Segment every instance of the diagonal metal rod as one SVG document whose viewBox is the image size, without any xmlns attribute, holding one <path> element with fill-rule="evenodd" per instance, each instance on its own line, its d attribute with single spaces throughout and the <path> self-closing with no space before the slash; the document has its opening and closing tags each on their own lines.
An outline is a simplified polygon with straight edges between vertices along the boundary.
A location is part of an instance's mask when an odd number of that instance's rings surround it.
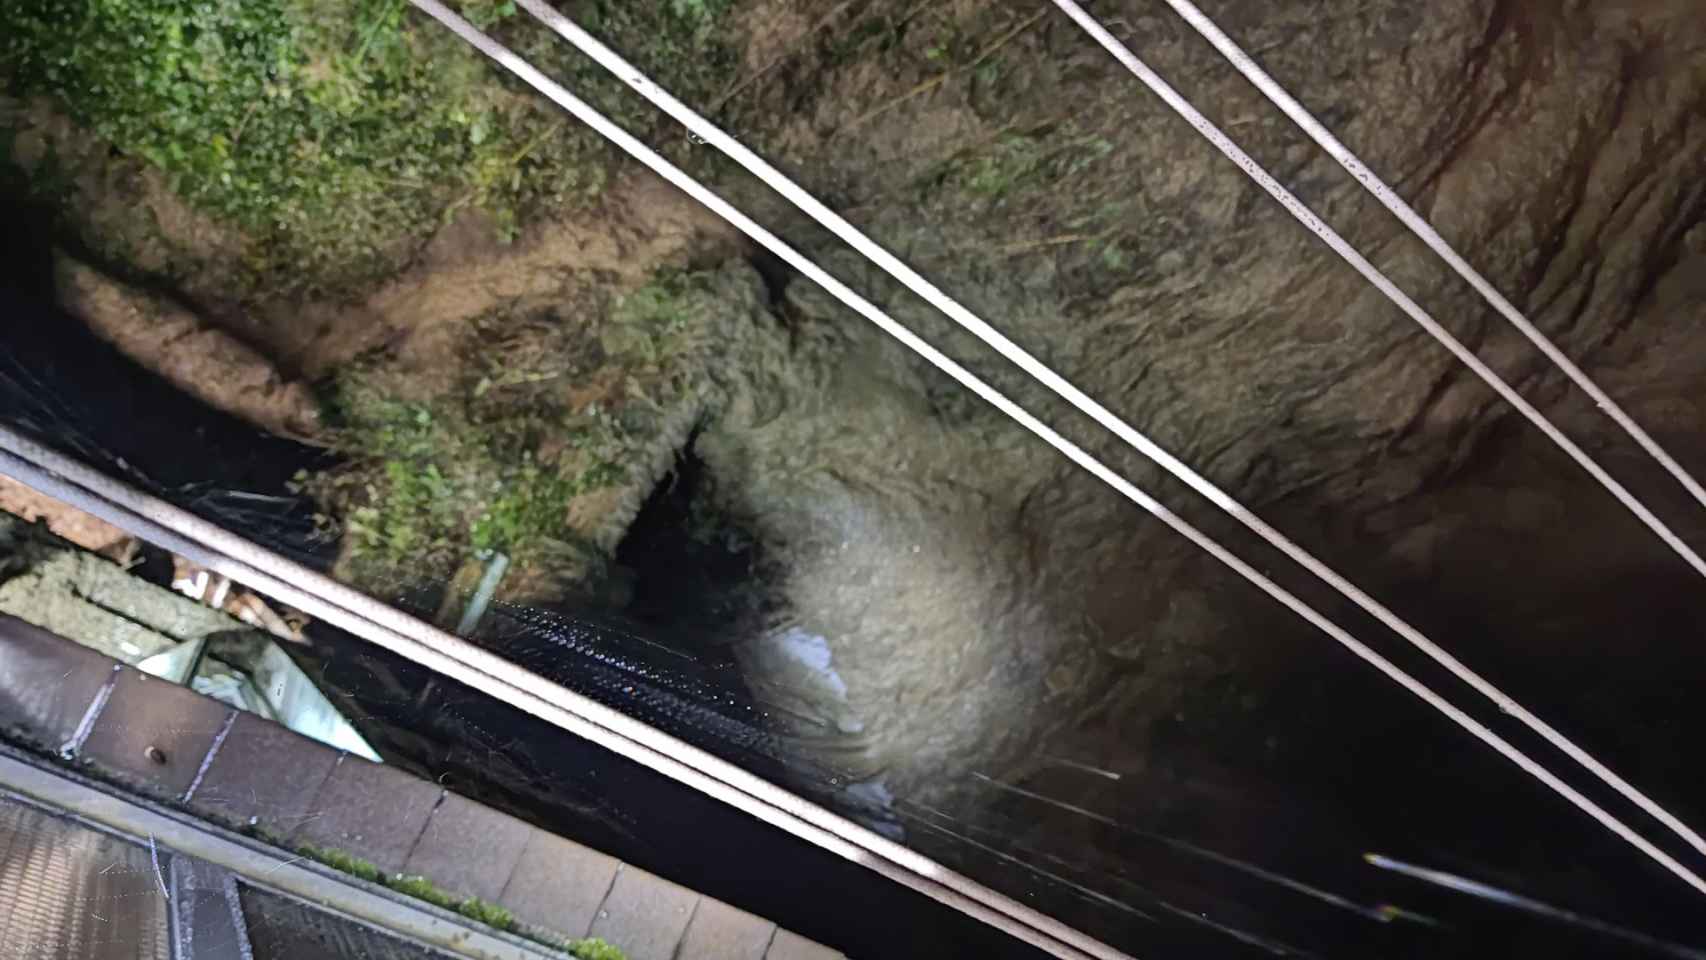
<svg viewBox="0 0 1706 960">
<path fill-rule="evenodd" d="M 673 779 L 830 852 L 865 867 L 1063 960 L 1132 960 L 1127 955 L 739 767 L 507 661 L 487 651 L 77 462 L 5 427 L 0 427 L 0 473 L 298 609 Z"/>
<path fill-rule="evenodd" d="M 1686 489 L 1702 506 L 1706 506 L 1706 489 L 1603 390 L 1439 234 L 1436 229 L 1363 162 L 1190 0 L 1164 0 L 1248 79 L 1449 266 L 1596 403 L 1597 407 L 1615 422 Z"/>
<path fill-rule="evenodd" d="M 823 289 L 1071 460 L 1230 568 L 1399 685 L 1701 893 L 1706 893 L 1705 880 L 1558 776 L 1195 527 L 907 328 L 715 193 L 510 50 L 490 38 L 436 0 L 410 0 L 419 9 L 429 14 L 476 48 L 780 258 Z M 1067 928 L 1063 939 L 1093 953 L 1110 948 Z M 1282 538 L 1234 500 L 1216 491 L 1237 513 Z M 1356 590 L 1331 570 L 1293 545 L 1292 549 L 1352 590 Z M 1058 375 L 1020 350 L 1020 354 L 1056 382 L 1066 384 Z M 634 70 L 627 82 L 651 84 Z M 1142 435 L 1120 423 L 1126 431 L 1153 447 Z M 730 139 L 712 126 L 708 128 L 721 138 Z"/>
<path fill-rule="evenodd" d="M 1086 415 L 1171 473 L 1362 609 L 1704 854 L 1706 840 L 1696 831 L 1545 721 L 1441 647 L 1405 620 L 1276 529 L 1210 481 L 1144 435 L 1002 334 L 825 205 L 810 193 L 736 139 L 684 104 L 634 66 L 543 0 L 518 0 L 519 5 L 696 135 L 728 156 L 797 206 L 802 211 L 849 244 L 886 272 Z M 768 234 L 666 162 L 662 167 L 633 150 L 628 151 L 766 246 Z M 936 366 L 948 370 L 890 326 L 895 323 L 848 290 L 849 299 L 805 268 L 799 268 L 847 304 L 928 358 Z M 1213 130 L 1212 125 L 1150 71 L 1148 75 L 1182 108 Z M 1674 544 L 1698 569 L 1706 573 L 1699 558 L 1671 534 Z M 1244 157 L 1250 168 L 1256 165 L 1217 130 L 1215 132 L 1226 147 Z M 562 99 L 556 101 L 587 122 L 593 122 Z M 782 258 L 797 266 L 799 256 L 791 250 Z M 1033 431 L 1063 452 L 1066 450 L 1034 428 Z M 973 391 L 1005 410 L 976 386 Z M 548 88 L 535 85 L 554 99 L 557 97 Z M 1525 401 L 1512 394 L 1520 405 L 1532 411 Z M 1102 477 L 1122 493 L 1127 493 L 1107 477 Z M 1275 189 L 1290 196 L 1269 177 Z M 1600 469 L 1589 459 L 1590 472 Z"/>
<path fill-rule="evenodd" d="M 1482 378 L 1643 521 L 1695 569 L 1706 576 L 1706 563 L 1658 518 L 1545 417 L 1433 319 L 1187 101 L 1073 0 L 1052 0 L 1095 39 L 1302 222 Z M 1339 576 L 1298 548 L 1275 544 L 1464 681 L 1669 829 L 1702 854 L 1706 854 L 1706 838 L 1554 728 Z"/>
<path fill-rule="evenodd" d="M 1074 0 L 1052 1 L 1127 69 L 1324 243 L 1529 421 L 1600 484 L 1698 573 L 1706 578 L 1706 561 L 1642 502 L 1451 333 L 1267 171 Z M 1706 843 L 1697 847 L 1706 853 Z"/>
</svg>

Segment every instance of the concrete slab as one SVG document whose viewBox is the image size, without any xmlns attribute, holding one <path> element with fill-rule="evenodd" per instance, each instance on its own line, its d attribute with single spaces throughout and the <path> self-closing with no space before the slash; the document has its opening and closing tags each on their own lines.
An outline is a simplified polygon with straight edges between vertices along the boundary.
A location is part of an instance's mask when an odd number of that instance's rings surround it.
<svg viewBox="0 0 1706 960">
<path fill-rule="evenodd" d="M 175 800 L 183 796 L 195 778 L 215 740 L 236 712 L 228 706 L 187 689 L 126 667 L 121 670 L 111 694 L 77 756 L 113 776 L 146 793 Z"/>
<path fill-rule="evenodd" d="M 786 930 L 778 930 L 777 934 L 765 956 L 765 960 L 844 960 L 844 955 L 837 951 Z"/>
<path fill-rule="evenodd" d="M 403 868 L 403 872 L 427 878 L 440 888 L 458 895 L 496 902 L 518 864 L 532 830 L 527 824 L 458 795 L 447 793 L 433 813 Z"/>
<path fill-rule="evenodd" d="M 682 960 L 764 960 L 766 951 L 777 931 L 774 923 L 710 898 L 702 898 L 683 936 L 678 956 Z"/>
<path fill-rule="evenodd" d="M 444 791 L 434 784 L 414 778 L 401 770 L 345 754 L 327 777 L 306 812 L 301 824 L 289 838 L 290 842 L 343 851 L 370 862 L 386 873 L 396 873 L 402 869 Z"/>
<path fill-rule="evenodd" d="M 232 727 L 217 749 L 187 803 L 191 809 L 211 819 L 236 826 L 260 826 L 279 836 L 289 836 L 301 823 L 317 793 L 337 763 L 339 754 L 337 750 L 299 735 L 278 724 L 249 713 L 238 713 Z"/>
<path fill-rule="evenodd" d="M 115 676 L 116 662 L 95 652 L 49 633 L 12 616 L 0 615 L 0 729 L 36 746 L 55 751 L 70 740 L 100 689 Z"/>
<path fill-rule="evenodd" d="M 498 900 L 523 923 L 553 931 L 571 939 L 588 936 L 598 910 L 611 890 L 620 863 L 615 858 L 535 828 L 530 833 L 521 856 Z"/>
<path fill-rule="evenodd" d="M 8 515 L 0 515 L 0 547 L 11 562 L 23 564 L 22 571 L 0 583 L 0 611 L 17 615 L 46 629 L 131 665 L 178 643 L 250 628 L 225 613 L 131 575 L 112 561 L 77 549 L 38 528 L 24 525 Z"/>
<path fill-rule="evenodd" d="M 672 960 L 700 897 L 698 893 L 626 864 L 619 869 L 609 895 L 599 910 L 592 925 L 591 934 L 619 946 L 630 960 Z"/>
</svg>

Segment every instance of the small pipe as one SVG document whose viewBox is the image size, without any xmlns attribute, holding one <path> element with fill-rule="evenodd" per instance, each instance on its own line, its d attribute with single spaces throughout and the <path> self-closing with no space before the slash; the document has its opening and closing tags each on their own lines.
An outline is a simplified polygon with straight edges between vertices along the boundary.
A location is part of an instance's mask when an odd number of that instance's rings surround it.
<svg viewBox="0 0 1706 960">
<path fill-rule="evenodd" d="M 478 626 L 495 593 L 496 588 L 507 570 L 510 561 L 506 554 L 493 551 L 483 575 L 467 606 L 457 627 L 457 633 L 464 637 L 472 636 Z"/>
</svg>

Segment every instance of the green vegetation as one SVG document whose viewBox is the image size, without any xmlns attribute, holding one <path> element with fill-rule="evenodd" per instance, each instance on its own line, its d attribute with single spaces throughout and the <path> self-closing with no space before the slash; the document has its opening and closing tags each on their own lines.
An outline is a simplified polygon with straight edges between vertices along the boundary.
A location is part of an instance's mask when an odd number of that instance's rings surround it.
<svg viewBox="0 0 1706 960">
<path fill-rule="evenodd" d="M 493 928 L 501 930 L 513 930 L 516 925 L 516 919 L 511 911 L 503 907 L 474 897 L 462 900 L 456 907 L 457 913 Z"/>
<path fill-rule="evenodd" d="M 1018 184 L 1038 173 L 1041 160 L 1044 155 L 1038 140 L 1029 137 L 1010 135 L 1001 138 L 986 151 L 981 152 L 968 163 L 961 174 L 965 188 L 973 193 L 990 198 L 999 198 Z"/>
<path fill-rule="evenodd" d="M 303 855 L 327 866 L 365 881 L 382 884 L 385 880 L 384 873 L 375 865 L 368 861 L 356 857 L 342 850 L 305 845 L 298 849 Z"/>
<path fill-rule="evenodd" d="M 386 879 L 385 884 L 394 891 L 445 909 L 456 910 L 460 900 L 421 876 L 399 874 Z"/>
<path fill-rule="evenodd" d="M 511 931 L 516 928 L 516 919 L 509 910 L 476 897 L 460 898 L 444 890 L 423 876 L 398 874 L 384 879 L 384 884 L 394 891 L 448 910 L 452 910 L 468 918 L 498 930 Z"/>
<path fill-rule="evenodd" d="M 382 885 L 400 894 L 450 910 L 498 930 L 510 931 L 515 929 L 516 921 L 510 910 L 477 898 L 460 898 L 444 890 L 424 877 L 404 874 L 387 875 L 374 864 L 341 850 L 305 845 L 299 849 L 303 855 L 317 862 L 362 880 Z"/>
<path fill-rule="evenodd" d="M 386 875 L 373 864 L 341 850 L 304 845 L 298 850 L 310 859 L 362 880 L 382 885 L 393 891 L 444 909 L 453 910 L 465 917 L 500 931 L 523 933 L 544 944 L 565 950 L 580 960 L 627 960 L 622 951 L 602 939 L 586 938 L 567 940 L 549 936 L 533 936 L 534 931 L 522 930 L 512 912 L 503 907 L 475 897 L 463 898 L 451 894 L 424 877 L 404 874 Z"/>
<path fill-rule="evenodd" d="M 599 938 L 586 938 L 569 942 L 566 947 L 571 954 L 580 960 L 626 960 L 625 954 L 614 946 Z"/>
<path fill-rule="evenodd" d="M 606 352 L 631 365 L 656 369 L 683 352 L 707 345 L 702 341 L 693 341 L 687 335 L 695 318 L 705 307 L 705 278 L 689 273 L 667 272 L 654 277 L 650 283 L 620 298 L 610 312 L 610 321 L 602 339 Z"/>
<path fill-rule="evenodd" d="M 338 380 L 328 405 L 341 447 L 359 460 L 334 473 L 302 478 L 305 485 L 342 517 L 353 560 L 376 573 L 446 574 L 473 550 L 505 551 L 518 567 L 548 560 L 549 555 L 571 549 L 577 538 L 569 523 L 569 507 L 574 497 L 621 480 L 620 441 L 609 422 L 595 417 L 578 425 L 562 410 L 546 406 L 518 411 L 493 411 L 471 396 L 452 396 L 425 403 L 404 402 L 383 394 L 360 371 Z M 570 436 L 576 443 L 547 462 L 537 453 L 549 437 Z"/>
<path fill-rule="evenodd" d="M 545 936 L 535 938 L 549 946 L 566 952 L 579 960 L 627 960 L 626 955 L 618 948 L 599 938 L 566 939 L 558 937 Z"/>
<path fill-rule="evenodd" d="M 544 573 L 547 581 L 566 588 L 597 574 L 603 559 L 593 544 L 610 511 L 605 504 L 575 513 L 577 499 L 628 483 L 633 464 L 655 462 L 660 425 L 698 407 L 710 356 L 732 346 L 712 333 L 730 306 L 718 272 L 705 273 L 668 272 L 598 310 L 573 308 L 523 316 L 499 312 L 473 324 L 459 348 L 459 379 L 424 399 L 378 357 L 345 370 L 324 394 L 324 421 L 345 462 L 330 471 L 299 477 L 299 485 L 340 522 L 349 556 L 344 573 L 363 583 L 392 585 L 400 574 L 412 580 L 450 579 L 472 555 L 492 549 L 509 555 L 513 577 Z"/>
<path fill-rule="evenodd" d="M 179 0 L 12 0 L 0 6 L 0 90 L 15 96 L 51 95 L 76 120 L 123 152 L 163 170 L 175 190 L 199 208 L 245 231 L 258 280 L 278 284 L 305 274 L 323 286 L 357 281 L 408 256 L 447 217 L 464 206 L 482 207 L 508 232 L 535 212 L 592 197 L 605 182 L 610 155 L 596 136 L 505 77 L 459 40 L 399 0 L 258 0 L 234 4 Z M 665 5 L 589 0 L 574 11 L 582 23 L 650 69 L 659 69 L 691 101 L 711 88 L 733 61 L 713 34 L 712 24 L 730 0 L 673 0 Z M 603 107 L 620 104 L 619 120 L 652 122 L 618 84 L 503 0 L 464 0 L 452 6 L 535 58 L 542 68 Z"/>
<path fill-rule="evenodd" d="M 1094 134 L 1073 136 L 1056 133 L 1009 133 L 952 161 L 918 185 L 925 189 L 934 189 L 945 184 L 957 187 L 974 196 L 999 204 L 1020 188 L 1041 183 L 1057 182 L 1062 178 L 1080 173 L 1111 153 L 1114 147 L 1106 139 Z"/>
</svg>

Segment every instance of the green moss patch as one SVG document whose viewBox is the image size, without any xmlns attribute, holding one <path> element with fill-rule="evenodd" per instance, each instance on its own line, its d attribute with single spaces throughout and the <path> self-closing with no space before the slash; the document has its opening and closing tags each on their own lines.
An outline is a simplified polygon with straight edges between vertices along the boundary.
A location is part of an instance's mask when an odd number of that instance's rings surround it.
<svg viewBox="0 0 1706 960">
<path fill-rule="evenodd" d="M 386 878 L 385 883 L 389 888 L 405 895 L 445 909 L 455 910 L 459 903 L 459 899 L 438 887 L 426 878 L 421 876 L 399 874 Z"/>
<path fill-rule="evenodd" d="M 338 849 L 303 846 L 299 851 L 310 859 L 362 880 L 382 885 L 398 893 L 457 913 L 498 930 L 513 931 L 517 925 L 513 914 L 507 909 L 480 899 L 459 897 L 444 890 L 425 877 L 405 874 L 387 875 L 372 863 Z"/>
<path fill-rule="evenodd" d="M 502 930 L 513 930 L 516 925 L 516 920 L 512 912 L 501 906 L 476 898 L 468 898 L 461 901 L 455 909 L 464 916 L 491 927 Z"/>
<path fill-rule="evenodd" d="M 385 883 L 385 875 L 376 865 L 342 850 L 306 845 L 300 848 L 300 852 L 310 859 L 362 880 L 375 883 Z"/>
<path fill-rule="evenodd" d="M 375 580 L 400 573 L 447 578 L 468 555 L 485 550 L 505 551 L 516 566 L 570 564 L 586 548 L 569 520 L 575 497 L 610 485 L 626 475 L 620 461 L 625 441 L 609 419 L 595 414 L 576 416 L 555 403 L 509 412 L 488 409 L 472 391 L 420 403 L 401 401 L 365 381 L 361 370 L 336 382 L 329 403 L 338 443 L 353 459 L 342 469 L 301 479 L 341 519 L 347 548 L 358 573 Z M 567 438 L 569 446 L 551 443 Z"/>
<path fill-rule="evenodd" d="M 586 938 L 569 942 L 567 948 L 570 953 L 581 960 L 626 960 L 625 954 L 618 948 L 598 938 Z"/>
<path fill-rule="evenodd" d="M 499 931 L 525 933 L 538 942 L 564 950 L 580 960 L 626 960 L 624 952 L 599 938 L 562 939 L 545 936 L 532 936 L 532 931 L 522 930 L 512 912 L 503 907 L 475 897 L 459 897 L 441 888 L 426 877 L 402 874 L 388 875 L 371 863 L 342 850 L 310 846 L 300 847 L 300 853 L 312 860 L 365 881 L 382 885 L 400 894 L 449 910 Z"/>
<path fill-rule="evenodd" d="M 15 0 L 0 7 L 0 90 L 16 96 L 51 95 L 79 122 L 129 156 L 141 157 L 167 175 L 176 193 L 252 238 L 251 261 L 262 284 L 337 287 L 398 265 L 448 217 L 467 205 L 484 208 L 506 232 L 540 211 L 586 200 L 604 184 L 612 156 L 596 135 L 503 76 L 478 53 L 400 0 L 261 0 L 239 3 L 165 0 Z M 690 99 L 708 90 L 732 62 L 711 28 L 727 0 L 678 0 L 654 5 L 592 0 L 573 11 L 587 27 L 638 60 L 660 69 Z M 465 0 L 456 5 L 468 17 L 536 57 L 549 72 L 597 103 L 623 105 L 620 116 L 631 122 L 642 115 L 617 83 L 504 0 Z"/>
<path fill-rule="evenodd" d="M 484 316 L 447 349 L 454 354 L 455 380 L 426 387 L 412 372 L 420 361 L 377 356 L 348 368 L 326 388 L 323 420 L 345 463 L 299 480 L 342 529 L 346 561 L 341 573 L 366 586 L 386 588 L 398 582 L 446 582 L 483 551 L 503 551 L 512 561 L 505 588 L 521 583 L 561 593 L 594 583 L 620 530 L 623 502 L 635 507 L 719 390 L 713 369 L 746 349 L 740 330 L 760 288 L 752 274 L 720 269 L 699 273 L 667 272 L 627 294 L 612 298 L 595 295 L 545 310 Z"/>
</svg>

